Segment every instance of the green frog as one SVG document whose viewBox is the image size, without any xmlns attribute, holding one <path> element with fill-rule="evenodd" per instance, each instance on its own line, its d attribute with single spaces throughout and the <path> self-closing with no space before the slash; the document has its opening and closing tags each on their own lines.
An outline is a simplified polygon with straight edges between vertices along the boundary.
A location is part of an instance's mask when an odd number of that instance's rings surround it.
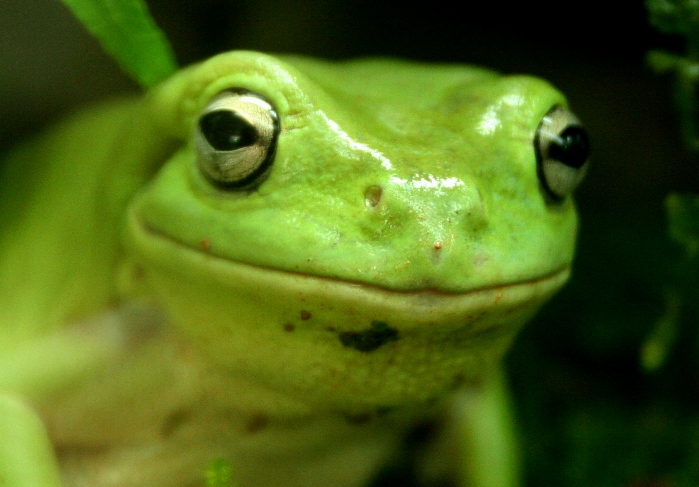
<svg viewBox="0 0 699 487">
<path fill-rule="evenodd" d="M 562 94 L 545 82 L 530 76 L 503 76 L 475 66 L 423 64 L 389 59 L 332 62 L 233 50 L 181 71 L 142 97 L 115 101 L 81 112 L 11 152 L 3 162 L 0 195 L 0 486 L 181 487 L 203 485 L 207 465 L 222 460 L 231 466 L 236 487 L 368 486 L 392 465 L 409 465 L 419 485 L 516 486 L 517 452 L 500 361 L 519 329 L 569 278 L 578 221 L 571 195 L 587 169 L 590 142 Z"/>
</svg>

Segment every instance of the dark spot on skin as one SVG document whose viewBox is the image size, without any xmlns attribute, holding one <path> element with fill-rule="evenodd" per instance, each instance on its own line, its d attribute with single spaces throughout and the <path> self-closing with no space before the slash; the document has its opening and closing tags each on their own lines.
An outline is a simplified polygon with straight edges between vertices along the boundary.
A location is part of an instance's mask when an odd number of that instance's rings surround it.
<svg viewBox="0 0 699 487">
<path fill-rule="evenodd" d="M 345 417 L 349 424 L 358 425 L 365 424 L 369 422 L 372 418 L 371 414 L 367 413 L 362 413 L 358 414 L 345 414 Z"/>
<path fill-rule="evenodd" d="M 398 340 L 398 330 L 389 326 L 386 322 L 380 321 L 373 321 L 369 329 L 361 331 L 350 331 L 340 333 L 339 338 L 343 346 L 357 350 L 361 352 L 371 352 L 377 349 L 386 343 Z"/>
<path fill-rule="evenodd" d="M 336 327 L 332 326 L 328 326 L 327 329 L 327 330 L 331 332 L 335 332 L 336 331 Z"/>
<path fill-rule="evenodd" d="M 191 412 L 186 410 L 177 410 L 172 412 L 169 416 L 167 416 L 160 429 L 160 434 L 163 439 L 168 438 L 172 436 L 181 426 L 187 422 L 191 415 Z"/>
<path fill-rule="evenodd" d="M 311 314 L 309 311 L 305 310 L 301 310 L 300 315 L 301 320 L 308 320 L 311 318 Z"/>
<path fill-rule="evenodd" d="M 206 238 L 202 238 L 200 241 L 200 247 L 204 252 L 209 251 L 211 246 L 210 241 Z"/>
<path fill-rule="evenodd" d="M 265 414 L 257 413 L 252 416 L 246 425 L 246 431 L 249 433 L 254 433 L 261 430 L 267 426 L 269 421 L 268 417 Z"/>
<path fill-rule="evenodd" d="M 291 323 L 285 323 L 283 327 L 284 331 L 288 332 L 292 332 L 295 330 L 295 326 Z"/>
<path fill-rule="evenodd" d="M 438 241 L 434 243 L 434 249 L 437 250 L 441 250 L 442 248 L 442 242 L 440 241 Z"/>
</svg>

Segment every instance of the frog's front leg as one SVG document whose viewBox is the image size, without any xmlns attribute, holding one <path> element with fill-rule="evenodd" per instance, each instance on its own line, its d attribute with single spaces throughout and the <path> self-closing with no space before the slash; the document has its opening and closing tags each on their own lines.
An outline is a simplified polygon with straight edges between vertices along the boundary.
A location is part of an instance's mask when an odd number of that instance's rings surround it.
<svg viewBox="0 0 699 487">
<path fill-rule="evenodd" d="M 438 418 L 439 426 L 430 428 L 432 432 L 431 438 L 417 455 L 420 485 L 439 485 L 447 479 L 449 484 L 461 487 L 518 487 L 520 478 L 518 447 L 504 370 L 496 370 L 477 384 L 470 385 L 457 392 L 448 400 L 447 407 Z"/>
<path fill-rule="evenodd" d="M 455 429 L 458 435 L 458 450 L 462 455 L 462 459 L 459 463 L 464 486 L 483 487 L 516 487 L 519 483 L 519 458 L 515 430 L 505 372 L 500 368 L 485 379 L 479 386 L 459 392 L 452 403 L 454 417 L 456 422 Z"/>
<path fill-rule="evenodd" d="M 21 400 L 8 394 L 0 394 L 0 487 L 61 487 L 59 467 L 48 435 L 42 421 L 37 413 L 27 404 Z"/>
<path fill-rule="evenodd" d="M 61 487 L 60 472 L 49 435 L 39 414 L 30 404 L 40 403 L 50 399 L 54 394 L 83 382 L 112 366 L 152 336 L 161 319 L 151 307 L 130 305 L 95 316 L 78 323 L 68 324 L 57 331 L 35 339 L 0 354 L 0 391 L 0 487 Z"/>
</svg>

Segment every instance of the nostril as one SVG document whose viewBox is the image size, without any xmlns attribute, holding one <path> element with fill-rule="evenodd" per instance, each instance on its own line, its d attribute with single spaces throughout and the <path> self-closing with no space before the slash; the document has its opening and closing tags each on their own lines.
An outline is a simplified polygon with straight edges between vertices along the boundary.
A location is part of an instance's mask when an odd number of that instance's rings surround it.
<svg viewBox="0 0 699 487">
<path fill-rule="evenodd" d="M 372 185 L 367 187 L 365 191 L 365 203 L 367 207 L 371 208 L 376 207 L 379 203 L 381 199 L 382 195 L 382 187 L 377 185 Z"/>
</svg>

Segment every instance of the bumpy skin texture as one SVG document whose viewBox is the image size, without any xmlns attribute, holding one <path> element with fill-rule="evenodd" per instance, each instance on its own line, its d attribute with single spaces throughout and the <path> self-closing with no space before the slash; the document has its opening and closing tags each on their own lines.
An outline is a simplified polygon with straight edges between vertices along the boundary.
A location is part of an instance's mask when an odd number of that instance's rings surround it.
<svg viewBox="0 0 699 487">
<path fill-rule="evenodd" d="M 467 424 L 506 414 L 502 398 L 481 407 L 499 385 L 492 372 L 520 326 L 566 281 L 574 248 L 576 217 L 571 198 L 556 202 L 547 197 L 538 180 L 533 138 L 542 117 L 555 105 L 566 105 L 563 96 L 541 80 L 524 76 L 505 77 L 474 67 L 423 65 L 387 59 L 329 63 L 295 57 L 276 58 L 252 52 L 230 52 L 184 70 L 140 100 L 119 102 L 82 114 L 11 154 L 3 170 L 0 212 L 5 223 L 0 242 L 0 364 L 46 362 L 33 374 L 8 367 L 0 387 L 33 402 L 59 455 L 66 485 L 140 485 L 192 485 L 205 459 L 230 458 L 241 485 L 338 485 L 337 474 L 351 486 L 362 485 L 373 475 L 414 422 L 447 417 L 474 437 L 460 442 L 465 454 L 478 457 L 480 437 Z M 216 188 L 198 169 L 193 135 L 200 113 L 217 94 L 234 87 L 262 94 L 275 107 L 281 128 L 273 164 L 265 179 L 249 191 Z M 175 450 L 202 451 L 185 476 L 175 455 L 162 455 L 130 480 L 111 481 L 92 470 L 135 470 L 141 450 L 153 443 Z M 80 327 L 99 346 L 72 349 L 64 337 Z M 97 390 L 109 399 L 110 416 L 80 405 Z M 137 301 L 150 311 L 103 318 L 109 309 L 125 309 Z M 451 465 L 462 480 L 488 485 L 481 474 Z M 277 475 L 266 471 L 270 453 L 288 459 Z M 200 447 L 214 429 L 224 438 L 216 448 Z M 75 453 L 76 445 L 119 454 Z M 288 454 L 290 440 L 304 445 L 304 454 Z M 268 435 L 257 447 L 250 434 Z M 42 380 L 49 372 L 63 380 Z"/>
</svg>

